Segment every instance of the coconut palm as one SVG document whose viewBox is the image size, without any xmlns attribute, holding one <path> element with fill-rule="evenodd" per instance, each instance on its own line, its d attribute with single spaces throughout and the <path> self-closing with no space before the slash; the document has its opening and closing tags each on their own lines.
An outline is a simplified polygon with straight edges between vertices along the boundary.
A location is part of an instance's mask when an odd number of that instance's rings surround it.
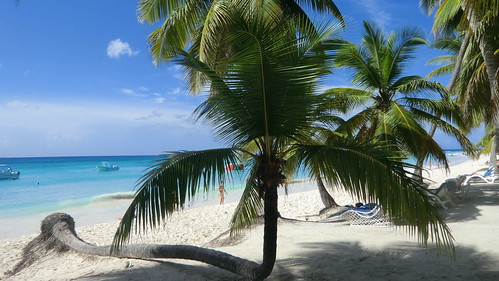
<svg viewBox="0 0 499 281">
<path fill-rule="evenodd" d="M 467 30 L 472 36 L 471 41 L 477 45 L 483 58 L 490 89 L 491 93 L 491 100 L 487 103 L 480 105 L 483 107 L 489 107 L 496 104 L 499 94 L 498 86 L 499 74 L 499 0 L 485 0 L 479 1 L 465 0 L 453 1 L 445 0 L 441 1 L 433 0 L 421 0 L 421 5 L 431 14 L 436 8 L 435 18 L 433 28 L 435 33 L 445 33 L 463 30 Z M 491 164 L 497 162 L 497 142 L 499 141 L 499 130 L 496 130 L 498 133 L 495 137 L 494 142 L 494 148 L 490 155 Z M 495 127 L 499 128 L 499 117 L 497 113 L 498 108 L 494 108 L 495 114 L 493 123 Z"/>
<path fill-rule="evenodd" d="M 425 245 L 431 237 L 441 247 L 452 251 L 452 238 L 434 203 L 417 183 L 405 174 L 404 165 L 384 144 L 337 136 L 322 144 L 310 143 L 311 133 L 317 124 L 314 114 L 322 101 L 316 93 L 319 81 L 325 74 L 324 68 L 328 58 L 329 39 L 333 32 L 330 25 L 315 26 L 310 34 L 293 41 L 288 37 L 290 25 L 285 22 L 278 24 L 264 12 L 249 18 L 232 10 L 231 19 L 233 23 L 228 31 L 227 38 L 233 52 L 230 57 L 214 65 L 203 63 L 198 57 L 179 49 L 176 61 L 186 67 L 203 73 L 210 81 L 210 93 L 195 112 L 197 117 L 212 125 L 216 136 L 230 147 L 200 151 L 184 151 L 167 153 L 142 177 L 134 199 L 124 215 L 114 239 L 115 251 L 127 240 L 132 232 L 145 230 L 163 223 L 172 212 L 183 207 L 188 200 L 200 192 L 205 192 L 219 180 L 225 177 L 224 167 L 242 157 L 250 158 L 248 166 L 248 180 L 240 202 L 236 209 L 235 223 L 242 227 L 254 221 L 261 205 L 264 212 L 264 231 L 263 258 L 261 264 L 242 260 L 221 252 L 207 252 L 199 248 L 176 252 L 175 257 L 203 261 L 253 279 L 263 279 L 271 273 L 276 259 L 278 207 L 278 189 L 284 181 L 284 171 L 299 164 L 322 176 L 327 183 L 341 182 L 347 190 L 368 200 L 376 200 L 395 222 L 407 224 L 409 233 L 416 233 L 420 241 Z M 245 149 L 250 145 L 256 147 L 255 152 Z"/>
<path fill-rule="evenodd" d="M 263 1 L 244 0 L 232 1 L 221 0 L 209 1 L 192 0 L 172 2 L 163 0 L 141 0 L 139 6 L 139 19 L 152 24 L 163 20 L 162 26 L 156 29 L 149 37 L 152 57 L 156 64 L 166 62 L 176 55 L 176 50 L 188 47 L 188 52 L 197 55 L 202 62 L 212 65 L 217 61 L 225 59 L 233 53 L 226 39 L 226 33 L 232 23 L 228 19 L 230 15 L 229 11 L 236 9 L 243 9 L 246 17 L 250 17 L 257 11 L 271 13 L 276 23 L 284 20 L 297 27 L 298 31 L 289 33 L 290 39 L 294 38 L 298 33 L 309 32 L 315 33 L 316 30 L 308 28 L 313 25 L 302 7 L 309 7 L 312 11 L 334 15 L 344 27 L 344 20 L 339 10 L 332 0 L 315 0 L 302 2 L 269 0 Z M 208 80 L 202 73 L 188 67 L 185 71 L 189 81 L 190 90 L 194 93 L 198 93 L 205 85 Z M 326 189 L 321 179 L 317 177 L 318 190 L 326 208 L 337 205 Z M 302 20 L 295 20 L 298 16 Z"/>
<path fill-rule="evenodd" d="M 456 116 L 455 109 L 446 97 L 446 89 L 439 83 L 428 81 L 419 76 L 403 76 L 404 66 L 411 58 L 416 47 L 426 43 L 418 29 L 405 29 L 396 34 L 392 32 L 388 37 L 377 28 L 369 23 L 364 22 L 365 32 L 361 43 L 357 45 L 350 43 L 340 50 L 336 60 L 337 65 L 349 68 L 354 72 L 353 83 L 359 88 L 334 88 L 326 91 L 333 99 L 342 99 L 356 109 L 361 111 L 347 120 L 336 129 L 340 132 L 348 133 L 362 139 L 374 139 L 386 141 L 396 146 L 402 151 L 419 159 L 430 157 L 438 161 L 447 167 L 447 162 L 445 153 L 426 130 L 423 124 L 434 124 L 444 132 L 456 138 L 467 151 L 473 146 L 460 131 L 449 123 L 441 119 L 438 114 L 451 118 Z M 432 94 L 436 99 L 429 98 Z"/>
<path fill-rule="evenodd" d="M 493 144 L 492 124 L 497 106 L 499 100 L 491 98 L 491 92 L 485 65 L 483 58 L 477 45 L 473 42 L 468 42 L 469 33 L 467 32 L 463 40 L 462 36 L 446 37 L 437 38 L 434 44 L 435 48 L 448 51 L 451 54 L 432 59 L 429 63 L 444 64 L 430 73 L 427 77 L 431 77 L 440 76 L 452 73 L 448 88 L 449 92 L 455 97 L 456 102 L 461 109 L 463 119 L 462 130 L 467 131 L 471 128 L 479 126 L 485 122 L 487 124 L 487 132 L 478 147 L 482 147 L 486 142 L 488 149 L 479 150 L 481 154 L 490 153 L 491 144 Z M 489 106 L 482 106 L 485 104 L 489 104 Z"/>
<path fill-rule="evenodd" d="M 446 37 L 437 38 L 432 44 L 433 48 L 442 50 L 446 50 L 449 54 L 437 57 L 429 61 L 427 64 L 437 64 L 442 65 L 428 74 L 425 79 L 430 79 L 434 77 L 451 74 L 447 87 L 447 92 L 443 98 L 446 102 L 447 106 L 454 112 L 453 116 L 449 116 L 460 128 L 463 133 L 468 133 L 471 126 L 472 118 L 464 118 L 467 116 L 472 116 L 462 114 L 461 105 L 454 96 L 455 96 L 454 90 L 456 89 L 457 82 L 461 72 L 461 66 L 464 60 L 466 60 L 470 37 L 470 33 L 466 31 L 464 37 L 460 36 Z M 415 173 L 422 179 L 422 165 L 423 167 L 425 157 L 420 157 L 417 160 Z M 433 137 L 437 129 L 437 124 L 432 124 L 428 134 Z M 468 149 L 467 152 L 473 156 L 475 152 Z M 439 112 L 436 117 L 441 118 L 442 116 Z"/>
</svg>

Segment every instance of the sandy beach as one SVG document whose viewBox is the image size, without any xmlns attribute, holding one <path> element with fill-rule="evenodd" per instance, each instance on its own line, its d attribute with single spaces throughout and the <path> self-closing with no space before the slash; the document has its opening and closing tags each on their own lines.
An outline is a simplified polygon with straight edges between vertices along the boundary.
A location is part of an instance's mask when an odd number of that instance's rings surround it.
<svg viewBox="0 0 499 281">
<path fill-rule="evenodd" d="M 276 265 L 268 280 L 463 280 L 499 280 L 499 246 L 497 242 L 499 207 L 499 184 L 473 184 L 467 197 L 446 210 L 441 210 L 455 238 L 457 256 L 455 261 L 444 255 L 439 255 L 433 245 L 426 249 L 420 249 L 415 238 L 408 235 L 403 228 L 371 226 L 352 226 L 346 223 L 318 223 L 318 213 L 323 208 L 318 192 L 314 190 L 279 197 L 279 211 L 283 217 L 298 219 L 302 222 L 280 221 L 278 231 L 278 248 Z M 9 280 L 243 280 L 238 276 L 215 267 L 196 262 L 179 260 L 140 260 L 96 257 L 80 254 L 72 251 L 62 254 L 51 253 L 37 261 L 31 266 L 12 276 L 4 275 L 20 260 L 23 247 L 38 234 L 34 234 L 0 241 L 0 279 Z M 238 243 L 228 246 L 216 246 L 216 238 L 228 229 L 235 203 L 222 205 L 194 208 L 173 214 L 164 227 L 134 238 L 134 243 L 179 244 L 206 246 L 259 262 L 262 256 L 263 226 L 257 226 L 242 237 Z M 105 245 L 110 243 L 119 222 L 117 218 L 107 223 L 80 227 L 76 219 L 77 233 L 83 240 L 96 245 Z M 427 176 L 434 181 L 431 187 L 435 188 L 448 178 L 470 173 L 486 167 L 485 157 L 475 161 L 468 161 L 452 167 L 450 173 L 438 168 L 429 170 Z M 359 201 L 340 190 L 333 190 L 332 195 L 340 205 L 351 204 Z"/>
</svg>

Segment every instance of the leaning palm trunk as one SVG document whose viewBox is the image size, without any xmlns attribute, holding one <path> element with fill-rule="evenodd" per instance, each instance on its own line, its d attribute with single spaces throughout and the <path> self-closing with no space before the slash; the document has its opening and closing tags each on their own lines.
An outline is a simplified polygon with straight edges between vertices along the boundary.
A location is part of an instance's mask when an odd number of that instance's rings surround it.
<svg viewBox="0 0 499 281">
<path fill-rule="evenodd" d="M 493 45 L 488 42 L 484 35 L 480 35 L 478 39 L 478 43 L 481 54 L 484 60 L 487 73 L 490 85 L 491 95 L 491 104 L 496 104 L 496 102 L 499 97 L 498 85 L 499 65 L 499 61 L 497 57 L 494 53 L 495 49 Z M 495 165 L 497 162 L 497 149 L 499 138 L 499 130 L 497 129 L 499 124 L 499 117 L 497 111 L 494 118 L 494 124 L 496 128 L 493 142 L 489 160 L 491 165 Z M 471 12 L 466 14 L 470 27 L 473 32 L 477 33 L 478 19 L 471 8 Z M 466 7 L 462 6 L 462 10 L 466 12 Z M 498 169 L 496 165 L 496 172 L 499 172 L 499 167 Z M 498 110 L 497 105 L 494 110 Z"/>
<path fill-rule="evenodd" d="M 494 119 L 494 132 L 491 147 L 489 161 L 490 165 L 494 165 L 496 170 L 495 169 L 496 174 L 499 174 L 498 172 L 497 161 L 497 155 L 499 136 L 499 116 Z"/>
<path fill-rule="evenodd" d="M 495 104 L 494 102 L 498 100 L 499 96 L 498 88 L 498 84 L 499 62 L 497 58 L 494 54 L 492 46 L 483 40 L 482 39 L 479 45 L 482 55 L 484 59 L 486 68 L 489 80 L 491 92 L 491 104 Z M 497 163 L 497 151 L 499 139 L 499 115 L 496 111 L 496 116 L 494 117 L 494 121 L 495 132 L 491 150 L 490 157 L 489 161 L 491 165 L 495 165 L 496 169 L 496 173 L 499 173 L 499 168 L 495 164 Z M 497 110 L 497 106 L 495 109 Z"/>
<path fill-rule="evenodd" d="M 316 180 L 318 188 L 319 193 L 323 204 L 324 204 L 325 209 L 333 207 L 337 207 L 338 205 L 335 201 L 333 197 L 330 195 L 325 186 L 321 178 L 322 177 L 317 177 Z"/>
<path fill-rule="evenodd" d="M 456 84 L 457 78 L 461 71 L 461 67 L 463 60 L 471 35 L 468 30 L 465 35 L 461 44 L 459 52 L 457 56 L 455 65 L 450 79 L 448 83 L 447 87 L 449 94 L 451 94 Z M 425 153 L 417 159 L 416 168 L 414 174 L 414 176 L 418 178 L 418 180 L 422 182 L 423 178 L 422 174 L 423 166 L 427 153 Z M 437 125 L 433 123 L 428 134 L 433 138 L 437 128 Z M 440 118 L 442 114 L 437 114 L 437 117 Z"/>
<path fill-rule="evenodd" d="M 271 203 L 265 205 L 266 217 L 265 215 L 264 256 L 263 261 L 260 265 L 254 262 L 212 249 L 186 245 L 155 245 L 151 244 L 125 245 L 116 250 L 111 251 L 112 245 L 102 246 L 94 246 L 84 241 L 77 237 L 74 227 L 74 221 L 70 215 L 61 213 L 54 213 L 45 218 L 42 223 L 42 231 L 41 236 L 53 236 L 64 245 L 78 252 L 91 255 L 141 259 L 148 258 L 169 258 L 193 260 L 206 263 L 229 271 L 254 280 L 261 280 L 266 278 L 271 272 L 276 259 L 277 219 L 277 186 L 267 190 L 265 197 L 265 202 Z"/>
<path fill-rule="evenodd" d="M 490 85 L 491 93 L 491 99 L 492 105 L 498 98 L 498 84 L 497 77 L 499 70 L 499 62 L 497 58 L 494 54 L 492 46 L 483 40 L 481 40 L 479 46 L 480 49 L 485 62 L 486 67 Z M 495 165 L 497 174 L 499 172 L 499 168 L 495 164 L 497 163 L 497 150 L 499 138 L 499 117 L 497 113 L 494 119 L 495 132 L 489 161 L 491 165 Z"/>
</svg>

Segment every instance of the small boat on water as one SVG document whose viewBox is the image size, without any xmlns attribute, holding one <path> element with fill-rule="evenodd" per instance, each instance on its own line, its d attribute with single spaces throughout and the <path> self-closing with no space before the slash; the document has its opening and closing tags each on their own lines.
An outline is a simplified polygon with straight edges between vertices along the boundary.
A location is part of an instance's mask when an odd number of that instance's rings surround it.
<svg viewBox="0 0 499 281">
<path fill-rule="evenodd" d="M 19 179 L 20 172 L 18 171 L 12 171 L 12 169 L 8 166 L 4 165 L 0 165 L 0 179 L 10 179 L 12 180 Z"/>
<path fill-rule="evenodd" d="M 100 171 L 115 171 L 119 170 L 119 166 L 117 165 L 112 165 L 108 162 L 102 162 L 102 165 L 98 165 L 96 166 L 99 170 Z"/>
</svg>

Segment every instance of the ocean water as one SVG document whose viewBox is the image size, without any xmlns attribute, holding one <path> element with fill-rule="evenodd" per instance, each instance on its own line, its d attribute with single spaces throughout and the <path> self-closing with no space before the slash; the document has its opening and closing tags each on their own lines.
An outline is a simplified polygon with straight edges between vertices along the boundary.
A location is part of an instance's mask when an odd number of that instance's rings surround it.
<svg viewBox="0 0 499 281">
<path fill-rule="evenodd" d="M 80 225 L 99 223 L 119 218 L 125 211 L 134 193 L 136 181 L 143 175 L 144 171 L 154 160 L 156 156 L 93 156 L 91 157 L 54 157 L 32 158 L 0 158 L 0 164 L 7 164 L 15 171 L 21 171 L 19 180 L 0 180 L 0 239 L 38 231 L 39 222 L 47 215 L 51 213 L 61 211 L 70 213 Z M 241 173 L 233 173 L 232 179 L 226 179 L 225 186 L 228 193 L 224 202 L 228 203 L 238 201 L 242 192 L 245 175 Z M 198 194 L 187 207 L 219 204 L 219 200 L 217 186 L 212 186 L 212 190 L 206 194 Z M 450 164 L 457 164 L 465 161 L 469 158 L 458 150 L 449 150 L 447 153 Z M 95 167 L 105 161 L 120 166 L 119 171 L 100 171 Z M 307 186 L 301 186 L 300 191 L 311 189 Z M 295 177 L 302 178 L 306 177 L 303 172 Z"/>
</svg>

